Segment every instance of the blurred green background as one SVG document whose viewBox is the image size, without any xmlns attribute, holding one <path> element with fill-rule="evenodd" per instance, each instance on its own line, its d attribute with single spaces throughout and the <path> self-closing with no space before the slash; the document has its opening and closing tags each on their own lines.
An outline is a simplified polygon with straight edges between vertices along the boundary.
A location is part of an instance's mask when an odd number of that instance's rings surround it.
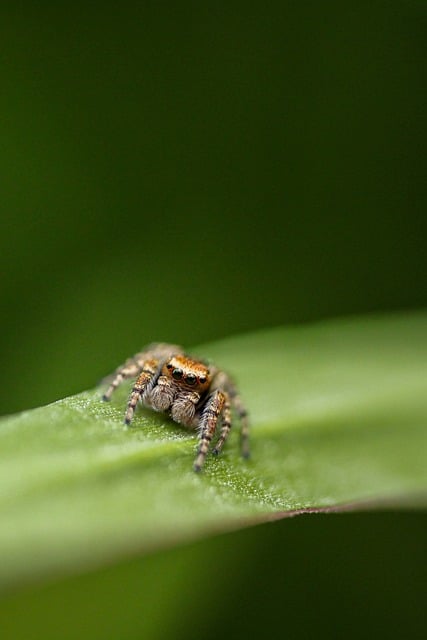
<svg viewBox="0 0 427 640">
<path fill-rule="evenodd" d="M 134 640 L 253 638 L 325 638 L 341 640 L 345 638 L 396 638 L 425 639 L 425 588 L 427 577 L 427 552 L 425 544 L 427 514 L 409 514 L 399 517 L 392 513 L 303 516 L 219 537 L 98 571 L 9 597 L 0 604 L 3 638 L 33 640 L 71 640 L 77 638 Z"/>
<path fill-rule="evenodd" d="M 426 257 L 426 84 L 427 10 L 424 2 L 265 2 L 249 6 L 242 2 L 3 3 L 0 12 L 1 68 L 1 281 L 3 305 L 0 337 L 4 364 L 0 413 L 37 405 L 93 385 L 131 353 L 152 340 L 172 340 L 189 346 L 233 333 L 279 324 L 310 321 L 327 316 L 419 306 L 427 303 Z"/>
<path fill-rule="evenodd" d="M 427 304 L 426 82 L 427 10 L 423 1 L 269 2 L 254 4 L 240 2 L 2 3 L 0 10 L 1 72 L 0 133 L 1 218 L 0 261 L 3 308 L 0 333 L 3 368 L 0 414 L 31 407 L 89 387 L 148 341 L 169 340 L 189 346 L 235 333 L 279 324 L 307 322 L 330 316 L 420 307 Z M 200 629 L 205 637 L 249 631 L 260 634 L 274 626 L 282 635 L 312 637 L 316 628 L 334 637 L 360 637 L 364 610 L 367 627 L 397 638 L 404 625 L 410 637 L 416 637 L 425 596 L 418 586 L 425 550 L 420 543 L 425 517 L 357 515 L 358 521 L 314 517 L 290 530 L 288 522 L 229 536 L 222 566 L 221 538 L 203 545 L 214 548 L 219 568 L 208 573 L 208 587 L 200 574 L 201 548 L 196 545 L 111 569 L 112 575 L 82 576 L 4 604 L 12 636 L 28 638 L 48 621 L 68 624 L 84 600 L 72 600 L 80 592 L 93 604 L 95 616 L 84 637 L 138 637 L 142 628 L 156 637 L 168 637 L 177 624 L 190 637 Z M 121 615 L 116 613 L 128 579 L 143 603 L 151 593 L 151 618 L 139 618 L 137 597 Z M 173 603 L 181 591 L 195 599 L 184 623 Z M 224 606 L 222 569 L 237 590 Z M 158 611 L 164 606 L 169 612 L 163 635 Z M 196 598 L 189 586 L 195 578 L 205 598 Z M 228 610 L 221 628 L 221 606 Z M 49 603 L 57 598 L 54 618 Z M 241 614 L 233 618 L 231 601 Z M 404 538 L 406 555 L 398 544 Z"/>
</svg>

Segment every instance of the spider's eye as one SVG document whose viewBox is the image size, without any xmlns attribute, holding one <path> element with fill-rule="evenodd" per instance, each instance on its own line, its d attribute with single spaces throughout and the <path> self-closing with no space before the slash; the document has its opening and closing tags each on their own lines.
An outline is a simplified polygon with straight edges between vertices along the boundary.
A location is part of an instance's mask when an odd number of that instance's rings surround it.
<svg viewBox="0 0 427 640">
<path fill-rule="evenodd" d="M 185 378 L 185 382 L 189 385 L 195 385 L 197 381 L 197 379 L 195 375 L 190 373 L 188 374 L 187 374 Z"/>
<path fill-rule="evenodd" d="M 207 379 L 205 376 L 200 376 L 199 378 L 199 382 L 202 384 L 206 383 Z"/>
<path fill-rule="evenodd" d="M 166 366 L 168 370 L 171 370 L 173 367 L 174 366 L 170 363 L 169 362 Z"/>
<path fill-rule="evenodd" d="M 183 370 L 179 368 L 175 368 L 172 373 L 172 377 L 176 380 L 178 380 L 182 379 L 183 375 Z"/>
</svg>

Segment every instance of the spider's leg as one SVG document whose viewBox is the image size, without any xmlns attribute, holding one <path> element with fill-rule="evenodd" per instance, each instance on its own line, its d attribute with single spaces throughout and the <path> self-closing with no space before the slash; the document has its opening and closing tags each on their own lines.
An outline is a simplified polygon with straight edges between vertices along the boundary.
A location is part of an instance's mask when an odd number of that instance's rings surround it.
<svg viewBox="0 0 427 640">
<path fill-rule="evenodd" d="M 139 400 L 140 399 L 150 383 L 154 380 L 158 371 L 159 363 L 157 359 L 151 359 L 144 362 L 143 367 L 134 384 L 128 401 L 127 408 L 124 421 L 126 425 L 129 425 L 133 418 L 136 406 Z"/>
<path fill-rule="evenodd" d="M 109 401 L 113 393 L 122 382 L 127 379 L 138 375 L 143 369 L 146 361 L 152 359 L 166 359 L 174 353 L 181 352 L 182 348 L 177 345 L 162 343 L 152 343 L 146 347 L 140 352 L 130 358 L 122 365 L 116 369 L 114 377 L 109 387 L 102 397 L 103 401 Z"/>
<path fill-rule="evenodd" d="M 223 409 L 225 400 L 225 396 L 223 392 L 217 389 L 207 400 L 202 412 L 200 423 L 200 441 L 196 459 L 194 465 L 194 471 L 200 471 L 205 461 L 206 455 L 208 451 L 210 441 L 211 441 L 217 425 L 219 417 Z"/>
<path fill-rule="evenodd" d="M 224 393 L 224 403 L 222 413 L 222 427 L 220 436 L 213 450 L 213 454 L 218 455 L 224 443 L 228 437 L 231 427 L 231 413 L 230 398 L 228 393 Z"/>
<path fill-rule="evenodd" d="M 243 404 L 239 395 L 235 390 L 234 395 L 230 394 L 232 403 L 235 409 L 240 420 L 241 426 L 241 453 L 244 458 L 248 458 L 250 456 L 249 439 L 249 425 L 248 414 L 246 409 Z"/>
<path fill-rule="evenodd" d="M 140 372 L 141 368 L 135 359 L 136 358 L 130 358 L 121 366 L 116 369 L 115 375 L 106 392 L 103 394 L 102 399 L 105 401 L 109 401 L 113 393 L 117 388 L 125 379 L 136 376 Z"/>
<path fill-rule="evenodd" d="M 231 403 L 239 418 L 241 425 L 241 452 L 243 457 L 248 458 L 250 454 L 249 447 L 249 425 L 248 414 L 234 383 L 230 377 L 222 372 L 219 372 L 217 378 L 216 384 L 226 391 L 228 393 Z"/>
</svg>

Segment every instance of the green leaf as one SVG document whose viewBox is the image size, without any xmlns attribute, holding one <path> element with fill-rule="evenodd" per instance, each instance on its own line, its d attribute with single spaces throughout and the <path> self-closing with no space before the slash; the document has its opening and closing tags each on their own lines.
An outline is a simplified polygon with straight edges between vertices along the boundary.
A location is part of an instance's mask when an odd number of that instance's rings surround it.
<svg viewBox="0 0 427 640">
<path fill-rule="evenodd" d="M 196 437 L 159 414 L 140 408 L 131 429 L 125 429 L 122 422 L 129 385 L 123 385 L 108 405 L 101 402 L 101 389 L 96 389 L 0 421 L 0 584 L 3 588 L 20 582 L 101 565 L 125 557 L 277 517 L 294 511 L 363 505 L 378 506 L 386 502 L 402 506 L 427 505 L 427 314 L 418 314 L 335 321 L 299 328 L 281 328 L 240 336 L 198 348 L 195 353 L 212 359 L 233 374 L 250 411 L 252 457 L 248 462 L 240 457 L 237 425 L 219 458 L 209 456 L 202 474 L 192 472 Z"/>
</svg>

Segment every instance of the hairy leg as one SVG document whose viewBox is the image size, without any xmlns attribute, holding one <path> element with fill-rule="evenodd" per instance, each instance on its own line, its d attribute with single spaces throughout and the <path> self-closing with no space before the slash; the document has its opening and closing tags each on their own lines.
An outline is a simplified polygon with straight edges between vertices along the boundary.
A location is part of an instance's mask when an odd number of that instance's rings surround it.
<svg viewBox="0 0 427 640">
<path fill-rule="evenodd" d="M 207 400 L 202 412 L 200 423 L 200 441 L 198 451 L 194 465 L 194 471 L 200 471 L 205 461 L 206 455 L 220 416 L 225 402 L 225 396 L 223 392 L 217 389 Z"/>
<path fill-rule="evenodd" d="M 229 397 L 232 406 L 236 412 L 241 424 L 240 438 L 241 442 L 241 452 L 243 457 L 247 458 L 250 456 L 249 443 L 249 425 L 248 414 L 234 383 L 230 377 L 225 373 L 221 371 L 217 371 L 215 377 L 213 384 L 213 388 L 222 389 Z"/>
<path fill-rule="evenodd" d="M 165 343 L 152 343 L 143 350 L 127 360 L 124 364 L 118 367 L 114 373 L 114 377 L 107 390 L 101 398 L 105 401 L 109 401 L 113 393 L 124 380 L 137 376 L 143 370 L 145 362 L 152 359 L 161 360 L 169 358 L 172 354 L 182 352 L 182 348 L 177 345 L 173 345 Z"/>
<path fill-rule="evenodd" d="M 220 436 L 213 450 L 213 454 L 218 455 L 221 450 L 224 443 L 227 439 L 232 425 L 231 420 L 231 412 L 230 399 L 228 393 L 224 393 L 224 402 L 222 414 L 222 427 Z"/>
</svg>

